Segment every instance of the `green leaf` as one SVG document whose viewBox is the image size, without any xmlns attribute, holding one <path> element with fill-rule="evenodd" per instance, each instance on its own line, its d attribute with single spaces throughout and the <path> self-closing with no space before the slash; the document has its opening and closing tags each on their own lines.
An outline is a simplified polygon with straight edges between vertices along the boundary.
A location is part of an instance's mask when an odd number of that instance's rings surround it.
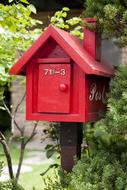
<svg viewBox="0 0 127 190">
<path fill-rule="evenodd" d="M 20 0 L 20 2 L 27 4 L 31 4 L 26 0 Z"/>
<path fill-rule="evenodd" d="M 9 3 L 13 2 L 15 0 L 8 0 Z"/>
<path fill-rule="evenodd" d="M 35 15 L 36 13 L 36 9 L 34 5 L 31 4 L 27 7 L 29 7 L 30 11 L 34 13 Z"/>
<path fill-rule="evenodd" d="M 65 7 L 61 10 L 68 12 L 66 11 L 70 11 L 71 10 L 67 7 Z"/>
<path fill-rule="evenodd" d="M 0 110 L 7 110 L 2 106 L 0 106 Z"/>
<path fill-rule="evenodd" d="M 60 166 L 57 164 L 51 164 L 45 171 L 40 174 L 42 176 L 44 176 L 50 169 L 54 168 L 58 168 Z"/>
<path fill-rule="evenodd" d="M 66 18 L 67 17 L 67 13 L 65 12 L 63 12 L 62 15 L 62 17 Z"/>
<path fill-rule="evenodd" d="M 48 150 L 47 150 L 46 154 L 47 158 L 53 157 L 52 156 L 56 151 L 54 149 L 50 149 Z"/>
<path fill-rule="evenodd" d="M 54 145 L 52 144 L 47 144 L 45 148 L 45 150 L 48 150 L 51 149 L 49 150 L 53 149 Z"/>
</svg>

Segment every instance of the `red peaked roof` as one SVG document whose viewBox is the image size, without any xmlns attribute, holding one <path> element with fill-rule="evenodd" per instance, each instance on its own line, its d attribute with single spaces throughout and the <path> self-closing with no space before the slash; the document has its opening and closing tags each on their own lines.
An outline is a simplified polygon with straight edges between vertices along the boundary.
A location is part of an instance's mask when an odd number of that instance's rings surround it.
<svg viewBox="0 0 127 190">
<path fill-rule="evenodd" d="M 92 74 L 106 76 L 112 76 L 114 72 L 113 73 L 113 68 L 110 66 L 101 62 L 98 62 L 93 59 L 83 47 L 82 42 L 81 40 L 67 32 L 54 26 L 50 25 L 47 29 L 47 30 L 43 32 L 40 36 L 33 44 L 23 55 L 17 62 L 10 70 L 10 74 L 17 75 L 22 75 L 25 66 L 33 56 L 37 52 L 40 47 L 42 47 L 49 38 L 50 37 L 52 37 L 64 50 L 86 74 Z"/>
</svg>

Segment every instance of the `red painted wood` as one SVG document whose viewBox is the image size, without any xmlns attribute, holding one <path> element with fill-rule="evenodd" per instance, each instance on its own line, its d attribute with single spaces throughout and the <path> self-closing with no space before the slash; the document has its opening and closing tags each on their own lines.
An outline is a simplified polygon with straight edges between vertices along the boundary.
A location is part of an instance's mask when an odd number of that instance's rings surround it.
<svg viewBox="0 0 127 190">
<path fill-rule="evenodd" d="M 27 110 L 26 118 L 27 120 L 31 120 L 36 121 L 34 120 L 39 121 L 47 121 L 62 122 L 85 122 L 84 116 L 83 115 L 75 114 L 58 114 L 60 113 L 52 114 L 48 113 L 46 114 L 38 113 L 28 112 Z"/>
<path fill-rule="evenodd" d="M 84 100 L 85 104 L 84 102 L 85 114 L 85 120 L 87 123 L 88 119 L 88 99 L 89 95 L 88 86 L 87 75 L 85 75 L 85 84 L 84 82 L 85 88 L 85 102 Z"/>
<path fill-rule="evenodd" d="M 40 64 L 39 67 L 39 71 L 38 90 L 38 97 L 37 110 L 38 112 L 49 113 L 69 113 L 70 111 L 70 90 L 71 80 L 70 82 L 71 77 L 71 73 L 70 64 Z"/>
<path fill-rule="evenodd" d="M 79 89 L 78 89 L 76 84 L 80 84 L 79 77 L 79 70 L 80 70 L 78 66 L 73 62 L 71 63 L 72 65 L 72 71 L 71 69 L 72 73 L 72 78 L 71 93 L 71 113 L 75 114 L 76 113 L 80 114 L 79 113 Z"/>
<path fill-rule="evenodd" d="M 54 51 L 50 51 L 48 54 L 47 58 L 70 58 L 70 56 L 66 53 L 64 49 L 59 46 L 61 45 L 56 44 L 56 45 L 53 50 Z M 55 42 L 56 42 L 56 41 L 55 40 Z"/>
<path fill-rule="evenodd" d="M 32 70 L 31 69 L 32 77 L 32 83 L 30 84 L 32 84 L 31 88 L 29 87 L 27 87 L 31 90 L 30 93 L 32 93 L 32 103 L 31 101 L 32 107 L 32 112 L 35 113 L 37 112 L 37 103 L 38 91 L 38 87 L 37 83 L 38 85 L 39 75 L 39 65 L 36 63 L 35 63 Z M 30 65 L 29 66 L 30 68 Z"/>
<path fill-rule="evenodd" d="M 64 114 L 46 113 L 39 113 L 37 110 L 37 97 L 39 96 L 37 92 L 38 92 L 38 89 L 36 84 L 38 83 L 38 64 L 34 64 L 32 67 L 30 62 L 29 65 L 27 69 L 28 73 L 29 73 L 27 77 L 27 107 L 26 105 L 27 113 L 27 119 L 30 120 L 38 120 L 57 121 L 61 121 L 78 122 L 82 121 L 82 123 L 85 119 L 84 107 L 85 97 L 84 92 L 85 94 L 84 87 L 81 85 L 84 84 L 84 75 L 80 68 L 73 62 L 71 62 L 72 74 L 71 77 L 71 81 L 73 81 L 71 86 L 70 108 L 70 114 Z M 63 64 L 66 65 L 68 64 Z"/>
<path fill-rule="evenodd" d="M 33 74 L 32 74 L 34 70 L 39 68 L 37 67 L 36 63 L 32 68 L 30 63 L 29 66 L 27 69 L 29 74 L 27 76 L 27 107 L 26 105 L 27 113 L 27 119 L 30 120 L 38 120 L 57 121 L 61 121 L 78 122 L 82 121 L 83 123 L 85 116 L 84 111 L 84 107 L 85 97 L 84 92 L 82 86 L 83 80 L 84 82 L 84 78 L 81 74 L 82 72 L 81 70 L 76 64 L 72 63 L 70 64 L 74 64 L 72 66 L 72 70 L 73 76 L 70 77 L 73 78 L 73 82 L 71 86 L 71 90 L 70 107 L 70 114 L 58 114 L 52 113 L 41 113 L 37 112 L 37 99 L 38 95 L 37 90 L 38 92 L 37 86 L 38 74 L 37 69 L 36 72 Z M 79 93 L 80 90 L 83 93 Z M 74 85 L 77 83 L 79 85 Z M 76 87 L 79 86 L 79 88 Z M 32 92 L 31 90 L 32 88 Z"/>
<path fill-rule="evenodd" d="M 31 117 L 31 113 L 33 113 L 33 109 L 32 108 L 35 104 L 35 102 L 33 98 L 33 87 L 34 89 L 32 78 L 33 80 L 33 68 L 34 64 L 28 64 L 26 68 L 26 118 L 29 117 Z"/>
<path fill-rule="evenodd" d="M 78 84 L 74 87 L 77 88 L 78 86 L 78 98 L 77 103 L 78 101 L 77 107 L 79 115 L 81 115 L 84 119 L 85 122 L 85 89 L 86 91 L 85 86 L 85 79 L 83 71 L 79 68 L 78 70 L 79 70 L 78 82 L 73 85 Z"/>
<path fill-rule="evenodd" d="M 87 28 L 84 28 L 84 39 L 83 43 L 84 47 L 87 51 L 95 60 L 100 61 L 101 61 L 101 36 L 99 32 L 93 31 Z M 92 24 L 96 29 L 96 19 L 92 18 L 87 18 L 83 20 L 87 21 L 85 22 Z"/>
<path fill-rule="evenodd" d="M 48 121 L 71 122 L 85 122 L 98 120 L 100 117 L 100 113 L 104 111 L 106 107 L 104 103 L 101 100 L 100 96 L 105 85 L 105 93 L 108 89 L 109 79 L 113 72 L 112 68 L 100 62 L 95 61 L 91 55 L 84 49 L 81 40 L 75 37 L 64 31 L 53 26 L 49 26 L 48 28 L 41 36 L 13 67 L 10 71 L 11 74 L 26 74 L 26 116 L 27 120 L 43 120 Z M 93 99 L 94 100 L 90 101 L 90 97 L 92 93 L 91 90 L 93 84 L 96 84 L 95 94 Z M 99 96 L 99 100 L 95 101 L 95 97 L 97 98 Z M 98 93 L 99 95 L 95 95 Z"/>
<path fill-rule="evenodd" d="M 87 117 L 88 121 L 94 121 L 100 119 L 103 114 L 106 110 L 106 93 L 108 92 L 109 86 L 109 78 L 103 77 L 102 76 L 100 81 L 100 77 L 96 76 L 86 76 L 86 79 L 88 87 L 87 100 L 86 99 L 87 105 Z"/>
<path fill-rule="evenodd" d="M 38 50 L 36 54 L 35 52 L 35 55 L 33 55 L 32 60 L 34 56 L 35 57 L 36 57 L 37 60 L 36 61 L 39 59 L 48 58 L 49 54 L 51 54 L 53 52 L 57 45 L 56 41 L 51 37 L 49 37 L 45 43 L 44 42 L 44 46 L 43 44 Z"/>
<path fill-rule="evenodd" d="M 38 58 L 37 61 L 39 63 L 70 63 L 70 58 Z"/>
<path fill-rule="evenodd" d="M 90 55 L 83 47 L 82 41 L 75 37 L 70 34 L 69 33 L 50 25 L 46 31 L 42 33 L 42 34 L 35 42 L 31 47 L 17 62 L 10 70 L 10 74 L 17 74 L 21 75 L 25 73 L 25 66 L 34 56 L 36 57 L 37 52 L 43 47 L 50 38 L 54 39 L 63 49 L 75 62 L 86 74 L 94 74 L 104 76 L 112 76 L 113 72 L 113 68 L 111 66 L 97 62 L 93 59 Z M 49 46 L 50 48 L 50 43 Z"/>
</svg>

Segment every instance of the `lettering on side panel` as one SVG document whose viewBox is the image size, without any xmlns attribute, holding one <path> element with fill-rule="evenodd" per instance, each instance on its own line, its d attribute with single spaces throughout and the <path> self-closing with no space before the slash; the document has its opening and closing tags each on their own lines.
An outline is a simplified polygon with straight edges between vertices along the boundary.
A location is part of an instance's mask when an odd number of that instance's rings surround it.
<svg viewBox="0 0 127 190">
<path fill-rule="evenodd" d="M 106 89 L 104 85 L 101 89 L 98 88 L 96 83 L 92 83 L 90 87 L 89 98 L 90 101 L 101 101 L 104 105 L 106 102 Z"/>
</svg>

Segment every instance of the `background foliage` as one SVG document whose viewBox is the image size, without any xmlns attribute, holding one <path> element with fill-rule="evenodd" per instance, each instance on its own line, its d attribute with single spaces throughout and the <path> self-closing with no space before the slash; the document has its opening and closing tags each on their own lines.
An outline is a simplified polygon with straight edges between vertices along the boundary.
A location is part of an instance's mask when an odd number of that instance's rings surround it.
<svg viewBox="0 0 127 190">
<path fill-rule="evenodd" d="M 79 17 L 69 17 L 69 13 L 70 9 L 68 7 L 64 7 L 64 8 L 61 9 L 63 10 L 58 11 L 52 16 L 50 20 L 51 24 L 52 24 L 58 27 L 59 28 L 69 31 L 70 33 L 82 39 L 83 37 L 82 28 L 81 23 L 82 25 L 82 20 L 79 15 Z"/>
<path fill-rule="evenodd" d="M 121 46 L 123 46 L 127 45 L 127 27 L 126 29 L 127 21 L 127 1 L 125 0 L 115 0 L 117 1 L 111 0 L 85 0 L 84 3 L 85 10 L 84 11 L 83 16 L 86 17 L 96 17 L 98 21 L 99 27 L 100 30 L 108 37 L 112 37 L 117 39 L 117 43 Z"/>
<path fill-rule="evenodd" d="M 25 1 L 21 0 L 20 3 L 13 3 L 10 5 L 6 5 L 0 4 L 0 37 L 1 41 L 0 46 L 0 100 L 4 99 L 3 98 L 4 89 L 5 85 L 9 84 L 11 79 L 8 73 L 9 69 L 12 65 L 30 45 L 37 37 L 41 30 L 37 29 L 33 29 L 33 27 L 38 26 L 36 25 L 41 24 L 41 22 L 37 20 L 31 18 L 31 12 L 35 12 L 36 9 L 32 6 L 33 5 L 27 4 L 25 7 L 21 2 L 27 3 L 27 1 Z"/>
</svg>

